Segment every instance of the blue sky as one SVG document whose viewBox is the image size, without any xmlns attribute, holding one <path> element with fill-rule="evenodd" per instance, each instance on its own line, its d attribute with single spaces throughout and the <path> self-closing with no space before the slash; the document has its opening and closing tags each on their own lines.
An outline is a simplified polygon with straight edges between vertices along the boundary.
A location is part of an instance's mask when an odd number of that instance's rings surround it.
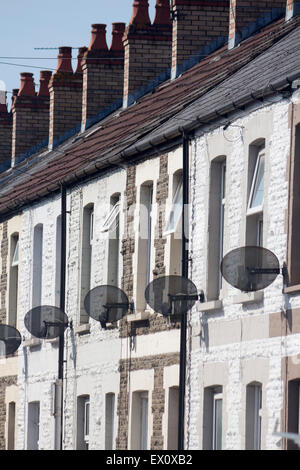
<svg viewBox="0 0 300 470">
<path fill-rule="evenodd" d="M 34 50 L 34 48 L 68 46 L 75 47 L 88 46 L 90 39 L 91 23 L 102 23 L 107 24 L 107 41 L 110 46 L 111 34 L 111 22 L 123 22 L 128 24 L 131 16 L 133 0 L 49 0 L 9 0 L 1 3 L 0 12 L 0 88 L 11 92 L 13 88 L 19 88 L 21 71 L 34 73 L 35 81 L 38 85 L 40 69 L 56 69 L 58 50 Z M 149 0 L 149 11 L 151 19 L 155 17 L 155 0 Z M 9 103 L 12 94 L 8 93 L 7 98 Z M 20 66 L 4 64 L 3 62 L 20 65 Z"/>
</svg>

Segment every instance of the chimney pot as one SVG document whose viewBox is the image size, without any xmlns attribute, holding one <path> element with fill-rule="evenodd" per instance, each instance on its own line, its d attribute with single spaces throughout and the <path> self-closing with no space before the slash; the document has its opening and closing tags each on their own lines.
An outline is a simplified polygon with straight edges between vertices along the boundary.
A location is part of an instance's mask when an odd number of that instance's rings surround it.
<svg viewBox="0 0 300 470">
<path fill-rule="evenodd" d="M 108 47 L 106 41 L 106 25 L 104 24 L 91 24 L 92 28 L 91 35 L 92 33 L 91 40 L 88 50 L 108 50 Z"/>
<path fill-rule="evenodd" d="M 20 84 L 20 88 L 18 92 L 18 96 L 35 96 L 35 89 L 33 75 L 32 73 L 27 73 L 25 72 L 20 74 L 21 80 Z"/>
<path fill-rule="evenodd" d="M 70 47 L 59 47 L 58 62 L 56 72 L 66 72 L 73 73 L 72 64 L 72 48 Z"/>
<path fill-rule="evenodd" d="M 52 72 L 47 70 L 43 71 L 40 71 L 40 85 L 39 89 L 38 96 L 47 97 L 49 96 L 49 89 L 48 87 L 50 79 L 52 75 Z"/>
<path fill-rule="evenodd" d="M 110 48 L 111 51 L 123 51 L 124 49 L 123 43 L 122 39 L 125 31 L 126 26 L 125 23 L 112 23 L 112 40 Z"/>
<path fill-rule="evenodd" d="M 75 73 L 80 74 L 84 73 L 83 72 L 81 63 L 82 61 L 82 59 L 85 53 L 88 49 L 87 47 L 82 47 L 78 49 L 78 53 L 77 60 L 78 58 L 77 67 Z"/>
<path fill-rule="evenodd" d="M 156 13 L 154 21 L 154 24 L 159 25 L 169 25 L 171 24 L 170 15 L 170 0 L 156 0 L 156 6 L 155 4 Z"/>
<path fill-rule="evenodd" d="M 132 16 L 129 24 L 132 25 L 150 25 L 151 21 L 149 15 L 149 5 L 148 0 L 134 0 L 133 5 Z"/>
</svg>

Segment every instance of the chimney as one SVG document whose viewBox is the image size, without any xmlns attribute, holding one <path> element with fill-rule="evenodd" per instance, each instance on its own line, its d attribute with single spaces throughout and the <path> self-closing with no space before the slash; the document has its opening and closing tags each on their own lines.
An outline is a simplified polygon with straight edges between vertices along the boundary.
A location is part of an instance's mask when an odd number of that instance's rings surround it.
<svg viewBox="0 0 300 470">
<path fill-rule="evenodd" d="M 32 73 L 21 73 L 21 79 L 19 91 L 13 90 L 12 112 L 13 118 L 12 141 L 12 167 L 18 162 L 18 157 L 32 149 L 35 146 L 48 140 L 49 120 L 49 94 L 46 90 L 52 73 L 48 71 L 40 71 L 40 86 L 38 94 L 35 91 L 35 87 Z"/>
<path fill-rule="evenodd" d="M 123 104 L 126 108 L 133 100 L 132 95 L 145 85 L 157 78 L 163 72 L 171 66 L 172 44 L 172 27 L 169 14 L 167 14 L 170 9 L 170 0 L 156 0 L 156 15 L 152 25 L 149 16 L 149 5 L 148 0 L 134 0 L 132 15 L 129 25 L 126 29 L 123 40 L 125 52 L 124 81 L 124 91 Z"/>
<path fill-rule="evenodd" d="M 300 14 L 300 1 L 298 0 L 287 0 L 286 13 L 286 20 L 288 20 L 297 15 Z"/>
<path fill-rule="evenodd" d="M 12 114 L 8 112 L 7 108 L 6 99 L 6 93 L 4 90 L 0 95 L 0 173 L 7 169 L 11 166 L 11 158 L 12 136 Z"/>
<path fill-rule="evenodd" d="M 231 49 L 240 43 L 242 39 L 250 35 L 248 27 L 254 24 L 259 20 L 260 20 L 259 26 L 261 26 L 261 19 L 266 18 L 266 23 L 285 14 L 286 0 L 230 0 L 230 18 L 228 47 Z M 252 33 L 256 30 L 252 28 Z"/>
<path fill-rule="evenodd" d="M 182 66 L 183 62 L 200 52 L 206 46 L 208 46 L 215 41 L 220 41 L 221 44 L 226 42 L 228 35 L 229 13 L 229 0 L 172 0 L 173 35 L 172 58 L 172 78 L 176 78 L 182 71 Z"/>
<path fill-rule="evenodd" d="M 49 84 L 50 100 L 49 144 L 49 149 L 53 149 L 58 143 L 65 138 L 66 133 L 76 128 L 76 131 L 80 129 L 82 110 L 82 89 L 83 75 L 81 71 L 73 73 L 72 64 L 72 47 L 59 47 L 58 61 L 56 71 L 52 76 Z M 83 53 L 80 47 L 78 57 Z"/>
<path fill-rule="evenodd" d="M 124 63 L 124 49 L 122 39 L 125 29 L 125 23 L 112 23 L 112 41 L 109 49 L 106 40 L 106 25 L 102 24 L 92 24 L 91 41 L 87 51 L 85 53 L 82 61 L 83 81 L 82 114 L 82 130 L 86 129 L 92 121 L 92 118 L 116 101 L 122 99 L 123 93 Z"/>
</svg>

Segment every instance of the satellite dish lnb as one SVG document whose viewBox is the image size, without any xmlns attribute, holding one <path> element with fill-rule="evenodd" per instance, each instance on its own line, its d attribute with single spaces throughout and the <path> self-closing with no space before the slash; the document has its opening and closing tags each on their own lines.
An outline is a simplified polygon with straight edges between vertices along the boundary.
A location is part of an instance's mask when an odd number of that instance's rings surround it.
<svg viewBox="0 0 300 470">
<path fill-rule="evenodd" d="M 165 316 L 178 315 L 182 315 L 192 308 L 195 303 L 199 298 L 198 292 L 196 287 L 192 281 L 181 276 L 171 275 L 157 278 L 147 285 L 145 292 L 145 298 L 148 305 L 156 312 L 160 313 Z"/>
<path fill-rule="evenodd" d="M 280 268 L 279 261 L 275 254 L 271 251 L 259 246 L 247 246 L 232 250 L 224 257 L 221 263 L 221 273 L 227 282 L 234 287 L 244 292 L 252 292 L 264 289 L 270 285 L 281 271 Z M 285 270 L 283 267 L 282 272 L 283 276 L 287 275 Z"/>
<path fill-rule="evenodd" d="M 130 306 L 128 298 L 124 291 L 115 286 L 107 285 L 103 285 L 94 288 L 88 292 L 84 300 L 84 307 L 89 316 L 95 320 L 100 322 L 102 328 L 106 328 L 106 324 L 115 322 L 121 319 L 128 311 Z"/>
<path fill-rule="evenodd" d="M 41 339 L 54 339 L 62 335 L 67 327 L 69 326 L 67 314 L 57 307 L 51 306 L 39 306 L 32 309 L 26 314 L 24 319 L 24 323 L 28 331 L 34 336 Z"/>
<path fill-rule="evenodd" d="M 20 332 L 15 328 L 9 325 L 4 324 L 0 324 L 0 358 L 2 358 L 12 354 L 18 349 L 20 345 L 22 340 Z"/>
</svg>

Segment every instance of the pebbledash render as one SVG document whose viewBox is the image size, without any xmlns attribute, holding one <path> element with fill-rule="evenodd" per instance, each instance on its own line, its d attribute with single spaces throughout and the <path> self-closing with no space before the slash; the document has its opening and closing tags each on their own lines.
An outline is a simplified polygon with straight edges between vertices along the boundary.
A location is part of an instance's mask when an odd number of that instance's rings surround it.
<svg viewBox="0 0 300 470">
<path fill-rule="evenodd" d="M 22 72 L 20 90 L 14 90 L 11 110 L 2 104 L 0 110 L 0 253 L 0 322 L 18 328 L 23 341 L 15 354 L 0 360 L 0 449 L 131 450 L 136 449 L 177 450 L 180 353 L 180 317 L 164 317 L 149 306 L 143 294 L 148 283 L 162 276 L 181 275 L 182 227 L 183 147 L 189 160 L 188 276 L 204 296 L 187 315 L 184 449 L 295 449 L 293 440 L 281 438 L 280 432 L 300 433 L 300 329 L 299 196 L 300 62 L 298 50 L 300 31 L 299 3 L 295 1 L 157 0 L 154 21 L 150 20 L 147 0 L 134 0 L 129 25 L 113 23 L 111 47 L 106 44 L 105 24 L 93 24 L 90 45 L 79 49 L 77 68 L 73 73 L 70 47 L 60 47 L 56 73 L 41 71 L 40 88 L 36 94 L 32 74 Z M 222 258 L 233 249 L 253 245 L 267 248 L 277 256 L 281 267 L 287 266 L 288 279 L 279 274 L 268 288 L 247 294 L 229 285 L 219 272 Z M 58 380 L 60 339 L 39 339 L 30 334 L 23 321 L 28 311 L 41 305 L 62 306 L 69 319 L 64 335 L 63 380 Z M 88 316 L 83 300 L 91 289 L 108 284 L 123 289 L 132 307 L 121 320 L 104 325 Z"/>
</svg>

